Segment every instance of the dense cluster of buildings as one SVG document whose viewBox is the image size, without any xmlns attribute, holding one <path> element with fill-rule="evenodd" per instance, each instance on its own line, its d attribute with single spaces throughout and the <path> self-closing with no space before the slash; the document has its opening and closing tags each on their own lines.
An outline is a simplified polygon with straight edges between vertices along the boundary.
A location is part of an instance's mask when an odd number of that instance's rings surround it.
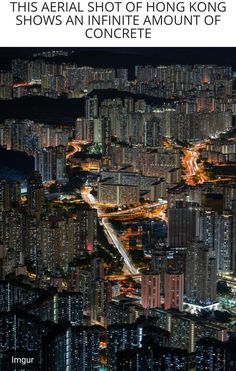
<svg viewBox="0 0 236 371">
<path fill-rule="evenodd" d="M 206 139 L 215 136 L 219 133 L 229 130 L 232 126 L 232 116 L 235 111 L 235 102 L 231 95 L 224 97 L 225 104 L 213 106 L 213 108 L 203 104 L 199 107 L 195 100 L 191 103 L 188 98 L 185 98 L 168 101 L 163 105 L 157 103 L 147 104 L 144 99 L 134 99 L 133 97 L 109 99 L 103 99 L 100 104 L 97 96 L 86 97 L 85 117 L 77 121 L 76 134 L 78 138 L 85 140 L 93 140 L 93 142 L 100 142 L 104 131 L 108 135 L 113 138 L 116 143 L 126 143 L 132 146 L 157 147 L 161 146 L 163 137 L 170 138 L 174 138 L 180 141 L 197 141 Z M 206 91 L 209 88 L 205 86 Z"/>
<path fill-rule="evenodd" d="M 234 370 L 235 362 L 233 351 L 235 344 L 235 333 L 228 334 L 226 326 L 182 312 L 157 308 L 158 302 L 153 309 L 145 309 L 136 302 L 129 301 L 117 296 L 112 299 L 112 291 L 108 297 L 104 290 L 104 278 L 97 278 L 94 268 L 88 281 L 91 286 L 88 297 L 90 301 L 92 311 L 98 313 L 102 300 L 106 306 L 102 308 L 106 318 L 106 324 L 101 325 L 90 325 L 89 316 L 83 313 L 89 307 L 80 282 L 79 288 L 74 287 L 72 292 L 72 278 L 67 280 L 68 287 L 66 291 L 61 288 L 45 289 L 36 288 L 31 284 L 23 282 L 22 279 L 0 281 L 1 367 L 9 366 L 9 349 L 14 349 L 16 357 L 26 356 L 34 358 L 34 366 L 41 370 L 46 369 L 52 370 L 56 368 L 62 370 L 67 368 L 83 370 L 87 369 L 99 370 L 101 362 L 101 353 L 107 348 L 107 370 L 124 370 L 126 365 L 129 370 L 139 370 L 143 367 L 161 367 L 165 370 L 169 368 L 185 370 L 194 369 L 200 370 L 204 368 L 216 370 L 218 366 L 226 370 Z M 93 268 L 101 262 L 93 261 Z M 100 322 L 100 318 L 94 318 L 94 322 Z M 81 273 L 83 283 L 85 271 Z M 22 328 L 26 336 L 22 336 Z M 101 298 L 101 288 L 104 292 Z M 106 293 L 110 288 L 106 287 Z"/>
<path fill-rule="evenodd" d="M 65 126 L 51 126 L 37 123 L 31 120 L 17 120 L 11 119 L 3 121 L 5 122 L 0 125 L 0 146 L 8 150 L 24 152 L 35 157 L 35 170 L 41 174 L 43 182 L 55 180 L 62 182 L 66 180 L 66 147 L 68 143 L 69 137 L 71 137 L 71 130 Z"/>
<path fill-rule="evenodd" d="M 27 189 L 28 196 L 27 203 L 22 201 L 21 192 L 21 187 L 19 182 L 0 180 L 0 216 L 1 220 L 0 235 L 0 241 L 5 242 L 1 249 L 2 275 L 5 276 L 19 266 L 24 266 L 24 261 L 27 261 L 33 268 L 35 272 L 43 274 L 45 270 L 54 274 L 61 272 L 67 272 L 70 263 L 87 251 L 93 251 L 96 242 L 97 224 L 97 218 L 96 211 L 89 208 L 83 205 L 73 213 L 61 210 L 57 210 L 49 205 L 44 195 L 44 189 L 42 183 L 42 178 L 39 173 L 35 172 L 28 178 Z"/>
<path fill-rule="evenodd" d="M 41 56 L 36 56 L 32 59 L 13 59 L 10 71 L 2 72 L 0 76 L 1 89 L 0 90 L 0 96 L 4 99 L 10 99 L 13 97 L 21 97 L 27 95 L 43 95 L 55 98 L 66 93 L 70 98 L 77 97 L 82 93 L 85 93 L 94 89 L 115 89 L 164 98 L 179 97 L 198 97 L 198 105 L 200 106 L 206 102 L 210 106 L 217 104 L 215 98 L 232 95 L 232 68 L 227 66 L 207 65 L 174 65 L 166 66 L 136 65 L 133 72 L 135 77 L 131 82 L 129 79 L 129 72 L 127 68 L 98 68 L 87 66 L 80 66 L 75 63 L 61 62 L 55 62 L 52 57 L 45 54 Z M 207 94 L 202 94 L 206 89 L 207 85 Z"/>
<path fill-rule="evenodd" d="M 235 287 L 234 280 L 236 256 L 236 188 L 233 170 L 236 163 L 234 125 L 236 103 L 233 88 L 234 79 L 231 67 L 210 65 L 134 66 L 135 78 L 130 82 L 128 68 L 97 68 L 55 61 L 54 56 L 68 57 L 68 52 L 38 52 L 33 59 L 13 59 L 10 71 L 0 73 L 0 99 L 19 98 L 23 96 L 42 95 L 53 98 L 64 96 L 71 98 L 86 95 L 83 117 L 78 117 L 73 126 L 51 125 L 30 120 L 8 119 L 0 123 L 0 146 L 7 150 L 24 152 L 34 158 L 34 171 L 28 176 L 26 192 L 22 193 L 22 184 L 17 180 L 0 179 L 0 369 L 19 368 L 24 357 L 34 370 L 117 371 L 166 370 L 211 370 L 234 371 L 236 366 L 235 350 Z M 126 97 L 109 99 L 87 94 L 94 89 L 112 89 L 129 92 Z M 234 303 L 230 312 L 222 309 L 219 284 L 224 284 L 229 299 Z M 150 103 L 134 95 L 139 93 L 166 100 L 161 103 Z M 93 163 L 85 175 L 81 171 L 83 161 Z M 70 181 L 61 194 L 56 191 L 68 181 Z M 136 273 L 129 278 L 130 266 Z M 78 148 L 82 151 L 78 156 L 74 156 Z M 109 213 L 119 220 L 116 224 Z M 51 185 L 57 188 L 50 192 Z"/>
<path fill-rule="evenodd" d="M 25 119 L 25 120 L 8 119 L 0 124 L 0 145 L 8 150 L 20 151 L 25 152 L 30 155 L 32 155 L 38 150 L 45 147 L 66 146 L 70 137 L 73 135 L 70 128 L 64 125 L 48 125 L 40 123 Z"/>
</svg>

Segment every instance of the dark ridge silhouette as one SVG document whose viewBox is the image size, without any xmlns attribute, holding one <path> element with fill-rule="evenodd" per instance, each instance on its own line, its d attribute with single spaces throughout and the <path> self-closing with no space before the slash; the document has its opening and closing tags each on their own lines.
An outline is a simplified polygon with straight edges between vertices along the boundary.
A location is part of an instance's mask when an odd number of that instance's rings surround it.
<svg viewBox="0 0 236 371">
<path fill-rule="evenodd" d="M 14 169 L 16 174 L 17 174 L 21 173 L 23 177 L 33 171 L 34 167 L 34 158 L 31 156 L 29 156 L 25 153 L 17 151 L 9 151 L 1 147 L 0 148 L 0 176 L 3 176 L 7 178 L 7 175 L 9 175 L 9 178 L 12 177 L 12 173 L 14 173 Z M 7 174 L 9 169 L 11 170 L 9 174 Z"/>
<path fill-rule="evenodd" d="M 27 97 L 5 101 L 0 101 L 0 121 L 8 118 L 25 119 L 30 119 L 51 124 L 59 124 L 63 123 L 68 124 L 73 124 L 76 118 L 80 116 L 84 116 L 85 97 L 78 99 L 69 99 L 63 98 L 55 99 L 39 96 Z M 121 92 L 114 89 L 109 89 L 105 90 L 95 90 L 90 93 L 91 96 L 97 95 L 100 103 L 104 99 L 109 99 L 119 98 L 123 99 L 126 97 L 133 97 L 135 100 L 140 99 L 145 99 L 148 104 L 160 106 L 168 100 L 166 100 L 139 94 L 137 95 L 127 92 Z"/>
<path fill-rule="evenodd" d="M 173 100 L 170 100 L 162 98 L 158 98 L 153 96 L 149 96 L 144 94 L 134 94 L 129 92 L 123 91 L 119 91 L 115 89 L 103 89 L 99 90 L 93 90 L 89 95 L 89 96 L 93 96 L 97 95 L 100 104 L 102 100 L 107 99 L 111 99 L 120 98 L 124 100 L 125 98 L 130 97 L 131 97 L 136 101 L 140 99 L 144 99 L 146 102 L 148 104 L 156 106 L 161 106 L 165 103 L 169 102 L 173 102 Z"/>
<path fill-rule="evenodd" d="M 75 118 L 84 114 L 84 98 L 78 99 L 54 99 L 38 96 L 33 97 L 23 97 L 23 98 L 6 101 L 0 101 L 0 120 L 3 120 L 7 118 L 15 118 L 22 119 L 26 118 L 45 122 L 50 123 L 58 123 L 56 124 L 65 123 L 74 123 Z"/>
</svg>

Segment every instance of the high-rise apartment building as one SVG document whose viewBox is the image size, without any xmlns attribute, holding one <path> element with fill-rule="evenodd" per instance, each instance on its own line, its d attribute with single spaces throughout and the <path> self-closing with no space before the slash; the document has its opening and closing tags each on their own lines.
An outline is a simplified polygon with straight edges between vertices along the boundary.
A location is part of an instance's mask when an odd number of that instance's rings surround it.
<svg viewBox="0 0 236 371">
<path fill-rule="evenodd" d="M 12 181 L 0 180 L 0 212 L 5 211 L 9 211 L 13 205 L 14 206 L 19 205 L 21 200 L 21 187 L 20 182 L 14 181 Z"/>
<path fill-rule="evenodd" d="M 217 235 L 218 239 L 217 248 L 217 270 L 221 272 L 233 272 L 235 268 L 235 257 L 236 249 L 235 226 L 235 218 L 231 212 L 225 211 L 219 216 L 217 224 Z"/>
<path fill-rule="evenodd" d="M 205 338 L 198 341 L 196 345 L 196 371 L 209 370 L 219 370 L 226 371 L 230 369 L 227 366 L 227 344 L 216 339 L 212 338 Z"/>
<path fill-rule="evenodd" d="M 186 256 L 186 269 L 185 290 L 185 294 L 187 298 L 190 302 L 194 302 L 200 304 L 204 304 L 216 301 L 216 259 L 214 255 L 212 250 L 203 243 L 198 241 L 194 241 L 188 245 Z"/>
<path fill-rule="evenodd" d="M 42 184 L 42 176 L 37 172 L 33 172 L 29 177 L 27 181 L 27 202 L 28 212 L 29 214 L 33 214 L 42 212 L 44 200 L 44 190 Z"/>
<path fill-rule="evenodd" d="M 160 293 L 160 275 L 158 274 L 144 274 L 146 275 L 142 275 L 141 282 L 141 304 L 145 309 L 154 308 L 160 307 L 161 302 Z"/>
<path fill-rule="evenodd" d="M 48 343 L 46 344 L 47 348 L 45 356 L 45 367 L 48 371 L 83 370 L 88 370 L 99 371 L 100 367 L 99 356 L 99 346 L 101 333 L 103 332 L 103 328 L 99 326 L 74 326 L 72 327 L 66 327 L 65 329 L 61 329 L 50 336 Z"/>
<path fill-rule="evenodd" d="M 51 147 L 43 148 L 37 151 L 35 155 L 35 170 L 41 174 L 43 182 L 48 182 L 54 180 L 56 180 L 60 182 L 65 180 L 66 176 L 66 150 L 64 146 L 59 146 L 55 147 Z"/>
<path fill-rule="evenodd" d="M 164 307 L 166 310 L 171 309 L 176 309 L 180 311 L 184 310 L 183 309 L 183 304 L 184 282 L 184 277 L 183 273 L 179 273 L 165 272 L 164 279 Z"/>
<path fill-rule="evenodd" d="M 186 248 L 189 242 L 199 236 L 199 225 L 200 209 L 198 204 L 189 202 L 177 201 L 175 206 L 168 209 L 168 246 L 176 248 Z"/>
</svg>

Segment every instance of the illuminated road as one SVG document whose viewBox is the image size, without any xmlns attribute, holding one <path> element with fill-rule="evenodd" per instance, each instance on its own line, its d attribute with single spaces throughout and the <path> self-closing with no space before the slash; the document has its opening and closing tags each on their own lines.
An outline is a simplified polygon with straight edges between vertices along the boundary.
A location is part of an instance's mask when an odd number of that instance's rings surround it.
<svg viewBox="0 0 236 371">
<path fill-rule="evenodd" d="M 111 224 L 109 223 L 107 218 L 102 218 L 101 220 L 103 225 L 106 232 L 110 238 L 114 246 L 116 247 L 123 258 L 124 260 L 124 262 L 128 269 L 131 274 L 137 274 L 138 272 L 127 253 L 123 246 L 123 245 L 118 239 L 115 231 Z"/>
<path fill-rule="evenodd" d="M 100 217 L 113 218 L 123 218 L 123 217 L 130 220 L 141 217 L 157 217 L 167 222 L 165 211 L 167 207 L 167 201 L 162 200 L 164 201 L 156 202 L 151 204 L 147 204 L 139 206 L 125 210 L 123 210 L 107 213 L 102 213 L 101 212 Z"/>
<path fill-rule="evenodd" d="M 72 149 L 71 150 L 67 152 L 66 157 L 68 159 L 74 156 L 74 154 L 78 152 L 79 151 L 81 151 L 83 143 L 84 144 L 86 144 L 86 142 L 81 141 L 77 141 L 76 140 L 68 142 L 67 147 L 69 148 L 71 147 Z"/>
<path fill-rule="evenodd" d="M 107 280 L 112 281 L 123 281 L 130 277 L 134 279 L 141 279 L 142 274 L 132 274 L 134 275 L 129 274 L 125 275 L 126 274 L 121 275 L 122 274 L 118 275 L 109 275 L 105 277 Z"/>
<path fill-rule="evenodd" d="M 187 148 L 183 148 L 183 151 L 184 155 L 182 158 L 182 166 L 184 170 L 185 176 L 184 174 L 184 178 L 187 184 L 193 186 L 209 181 L 209 179 L 205 172 L 204 167 L 202 162 L 198 163 L 198 161 L 200 157 L 200 152 L 206 145 L 206 143 L 199 143 L 191 147 Z"/>
<path fill-rule="evenodd" d="M 232 176 L 228 177 L 220 176 L 215 179 L 210 179 L 206 173 L 204 167 L 204 163 L 201 161 L 199 161 L 201 153 L 201 149 L 202 151 L 210 141 L 210 139 L 194 144 L 189 145 L 188 147 L 184 147 L 180 145 L 175 143 L 168 139 L 164 139 L 162 143 L 164 147 L 169 148 L 177 148 L 182 150 L 183 154 L 181 160 L 182 166 L 184 173 L 183 179 L 184 179 L 187 185 L 194 186 L 198 184 L 202 184 L 206 182 L 215 183 L 219 182 L 232 180 Z M 214 139 L 218 138 L 220 133 L 218 133 Z M 218 165 L 216 166 L 226 166 L 226 164 Z"/>
<path fill-rule="evenodd" d="M 35 82 L 37 81 L 33 82 L 24 82 L 16 84 L 13 85 L 13 88 L 24 87 L 31 87 L 31 86 L 39 84 L 39 82 Z"/>
<path fill-rule="evenodd" d="M 182 166 L 184 173 L 183 177 L 186 183 L 187 184 L 193 186 L 204 183 L 209 181 L 209 178 L 206 173 L 202 162 L 199 162 L 201 149 L 204 149 L 209 141 L 207 140 L 193 144 L 188 147 L 183 147 L 175 143 L 174 143 L 167 139 L 163 140 L 163 146 L 167 148 L 175 148 L 182 149 L 183 155 L 181 160 Z"/>
<path fill-rule="evenodd" d="M 114 246 L 116 247 L 120 254 L 123 258 L 125 267 L 126 267 L 128 271 L 132 274 L 136 274 L 139 272 L 138 271 L 132 261 L 125 249 L 123 245 L 118 239 L 116 232 L 112 225 L 109 223 L 107 218 L 104 218 L 100 216 L 103 214 L 103 210 L 101 210 L 101 207 L 97 204 L 96 200 L 90 192 L 90 188 L 84 188 L 81 192 L 82 197 L 86 203 L 87 202 L 92 207 L 97 209 L 98 216 L 101 217 L 101 222 L 104 228 L 104 230 L 107 236 Z"/>
<path fill-rule="evenodd" d="M 68 147 L 69 147 L 73 148 L 68 152 L 67 151 L 66 158 L 67 159 L 68 159 L 73 156 L 74 156 L 74 154 L 81 150 L 81 149 L 80 145 L 76 142 L 74 141 L 70 141 L 72 142 L 68 142 Z"/>
</svg>

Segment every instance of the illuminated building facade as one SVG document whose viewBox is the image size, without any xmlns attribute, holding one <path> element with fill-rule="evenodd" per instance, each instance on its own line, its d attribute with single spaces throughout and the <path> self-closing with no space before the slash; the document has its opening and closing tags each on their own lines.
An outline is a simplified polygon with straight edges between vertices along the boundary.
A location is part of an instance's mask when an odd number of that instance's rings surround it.
<svg viewBox="0 0 236 371">
<path fill-rule="evenodd" d="M 141 305 L 146 309 L 152 308 L 156 308 L 160 307 L 160 275 L 158 274 L 153 275 L 151 274 L 144 274 L 146 275 L 142 275 L 141 284 Z"/>
</svg>

